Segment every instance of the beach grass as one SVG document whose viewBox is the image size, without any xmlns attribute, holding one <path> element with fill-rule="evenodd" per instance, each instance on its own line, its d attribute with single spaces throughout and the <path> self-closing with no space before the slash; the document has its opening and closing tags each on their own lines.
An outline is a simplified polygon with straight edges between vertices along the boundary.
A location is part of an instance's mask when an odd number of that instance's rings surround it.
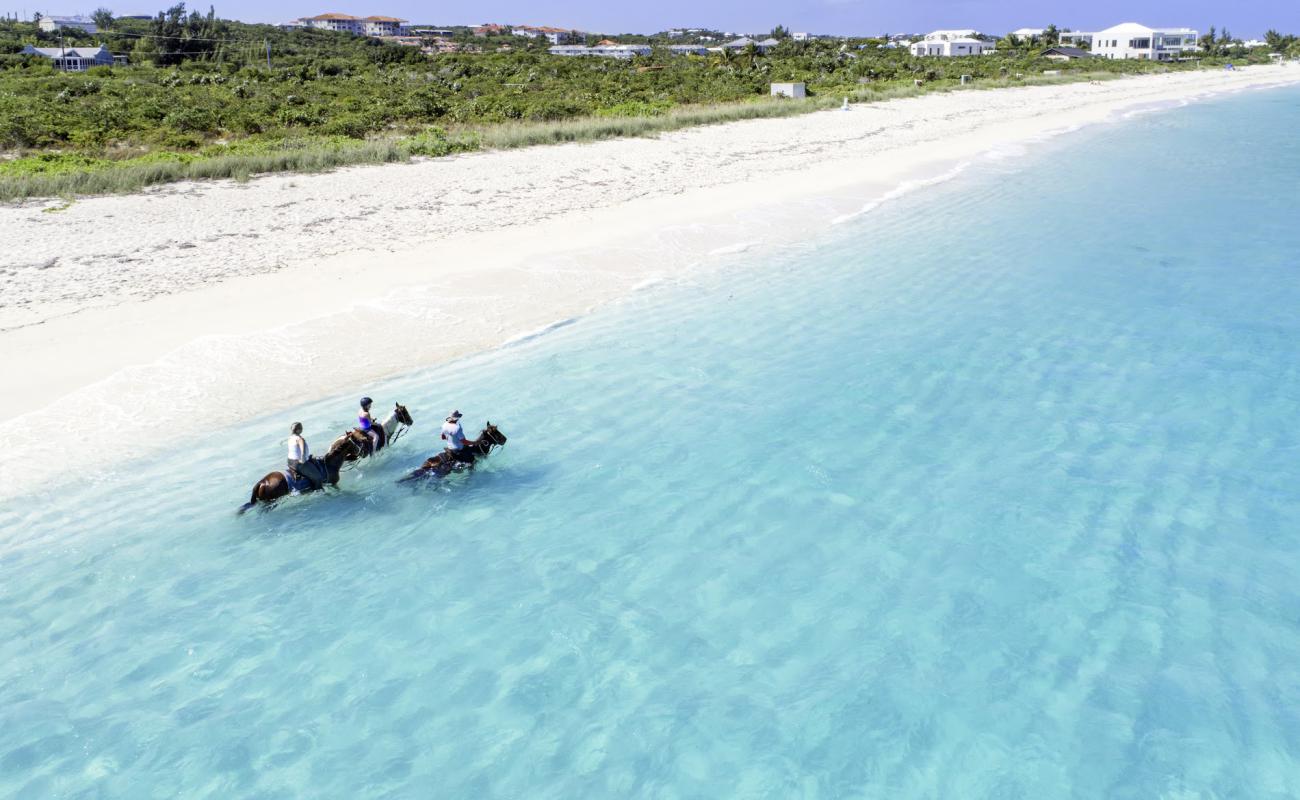
<svg viewBox="0 0 1300 800">
<path fill-rule="evenodd" d="M 1065 72 L 1060 75 L 1034 74 L 981 79 L 962 85 L 953 79 L 916 83 L 895 81 L 822 90 L 818 95 L 799 100 L 768 98 L 732 103 L 680 107 L 624 116 L 594 116 L 552 121 L 510 123 L 453 129 L 429 128 L 409 134 L 361 140 L 342 137 L 310 137 L 270 141 L 250 141 L 214 146 L 195 152 L 157 152 L 122 159 L 92 158 L 77 154 L 46 154 L 0 162 L 0 201 L 131 193 L 156 185 L 185 181 L 231 179 L 238 181 L 274 173 L 318 173 L 348 166 L 402 162 L 421 157 L 438 157 L 459 153 L 656 135 L 688 128 L 748 120 L 796 116 L 836 107 L 847 97 L 850 103 L 871 103 L 941 92 L 1110 80 L 1123 76 L 1110 72 Z"/>
</svg>

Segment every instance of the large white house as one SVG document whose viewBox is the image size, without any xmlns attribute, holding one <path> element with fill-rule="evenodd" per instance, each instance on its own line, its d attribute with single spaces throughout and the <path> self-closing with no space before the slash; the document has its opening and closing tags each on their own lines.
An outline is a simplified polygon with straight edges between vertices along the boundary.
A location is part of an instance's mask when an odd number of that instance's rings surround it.
<svg viewBox="0 0 1300 800">
<path fill-rule="evenodd" d="M 84 71 L 94 66 L 113 66 L 115 62 L 114 56 L 102 45 L 95 47 L 38 48 L 27 44 L 20 53 L 38 56 L 51 60 L 56 69 L 67 71 Z"/>
<path fill-rule="evenodd" d="M 993 49 L 993 45 L 977 38 L 978 32 L 972 29 L 944 30 L 930 32 L 920 41 L 912 43 L 909 48 L 912 55 L 919 57 L 931 56 L 948 57 L 979 55 L 988 50 Z"/>
<path fill-rule="evenodd" d="M 1097 56 L 1110 59 L 1175 60 L 1181 57 L 1185 52 L 1197 50 L 1198 31 L 1188 28 L 1153 28 L 1135 23 L 1123 23 L 1093 34 L 1092 52 Z"/>
<path fill-rule="evenodd" d="M 42 16 L 39 22 L 39 28 L 46 32 L 54 32 L 61 28 L 74 28 L 90 34 L 97 33 L 97 25 L 92 19 L 81 16 Z"/>
</svg>

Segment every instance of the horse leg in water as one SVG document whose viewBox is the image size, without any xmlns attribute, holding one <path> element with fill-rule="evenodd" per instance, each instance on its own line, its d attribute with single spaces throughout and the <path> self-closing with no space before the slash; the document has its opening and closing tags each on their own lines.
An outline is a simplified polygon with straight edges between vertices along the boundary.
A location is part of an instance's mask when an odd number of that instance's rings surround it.
<svg viewBox="0 0 1300 800">
<path fill-rule="evenodd" d="M 241 506 L 237 512 L 241 514 L 252 508 L 259 502 L 268 503 L 290 494 L 290 489 L 282 472 L 273 472 L 266 476 L 253 487 L 250 501 Z"/>
</svg>

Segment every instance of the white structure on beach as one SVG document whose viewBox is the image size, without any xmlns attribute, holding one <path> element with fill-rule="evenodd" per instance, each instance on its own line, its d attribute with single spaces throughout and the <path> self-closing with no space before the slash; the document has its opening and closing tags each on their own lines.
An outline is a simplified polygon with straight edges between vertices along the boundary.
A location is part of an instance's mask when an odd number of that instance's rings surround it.
<svg viewBox="0 0 1300 800">
<path fill-rule="evenodd" d="M 1166 61 L 1179 59 L 1185 52 L 1197 50 L 1198 31 L 1190 28 L 1153 28 L 1135 23 L 1123 23 L 1093 34 L 1092 52 L 1097 56 L 1110 59 L 1133 59 Z"/>
<path fill-rule="evenodd" d="M 44 32 L 54 32 L 61 28 L 74 28 L 90 34 L 97 33 L 97 25 L 92 19 L 81 16 L 44 16 L 40 19 L 39 28 Z"/>
<path fill-rule="evenodd" d="M 979 55 L 988 50 L 993 49 L 993 45 L 977 38 L 978 32 L 971 29 L 961 30 L 940 30 L 929 33 L 920 41 L 912 43 L 909 48 L 912 56 L 923 57 L 929 56 L 948 57 Z"/>
<path fill-rule="evenodd" d="M 780 96 L 798 99 L 806 98 L 806 84 L 802 82 L 778 82 L 771 84 L 770 91 L 770 95 L 775 97 Z"/>
<path fill-rule="evenodd" d="M 113 66 L 115 62 L 114 56 L 103 46 L 93 47 L 66 47 L 38 48 L 27 44 L 20 53 L 24 55 L 35 55 L 52 60 L 55 68 L 64 71 L 84 71 L 94 66 Z"/>
<path fill-rule="evenodd" d="M 1013 31 L 1009 34 L 1023 40 L 1033 40 L 1042 37 L 1046 30 L 1042 28 L 1022 28 Z"/>
</svg>

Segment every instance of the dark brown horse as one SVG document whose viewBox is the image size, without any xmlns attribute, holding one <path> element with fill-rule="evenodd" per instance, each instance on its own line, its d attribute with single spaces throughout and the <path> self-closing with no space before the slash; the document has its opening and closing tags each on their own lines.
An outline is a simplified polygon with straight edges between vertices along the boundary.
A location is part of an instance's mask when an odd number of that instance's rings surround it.
<svg viewBox="0 0 1300 800">
<path fill-rule="evenodd" d="M 381 424 L 374 427 L 378 435 L 378 442 L 377 447 L 371 436 L 359 428 L 352 429 L 344 435 L 354 441 L 360 449 L 358 455 L 347 458 L 349 462 L 370 456 L 385 448 L 404 432 L 408 428 L 413 425 L 413 420 L 406 407 L 400 404 L 395 404 L 395 409 Z"/>
<path fill-rule="evenodd" d="M 429 477 L 442 478 L 454 471 L 465 469 L 472 469 L 472 464 L 454 459 L 450 452 L 443 451 L 425 461 L 420 467 L 403 478 L 402 482 Z M 506 445 L 507 437 L 489 421 L 477 439 L 467 441 L 466 446 L 475 457 L 483 457 L 489 455 L 494 448 Z"/>
<path fill-rule="evenodd" d="M 242 514 L 255 506 L 258 502 L 271 503 L 290 494 L 292 490 L 284 471 L 275 471 L 267 475 L 253 487 L 250 500 L 239 508 L 238 513 Z M 359 445 L 345 433 L 333 443 L 322 461 L 326 471 L 326 485 L 336 486 L 339 480 L 340 468 L 345 461 L 354 460 L 359 452 Z M 307 488 L 307 492 L 314 491 L 314 488 Z"/>
</svg>

